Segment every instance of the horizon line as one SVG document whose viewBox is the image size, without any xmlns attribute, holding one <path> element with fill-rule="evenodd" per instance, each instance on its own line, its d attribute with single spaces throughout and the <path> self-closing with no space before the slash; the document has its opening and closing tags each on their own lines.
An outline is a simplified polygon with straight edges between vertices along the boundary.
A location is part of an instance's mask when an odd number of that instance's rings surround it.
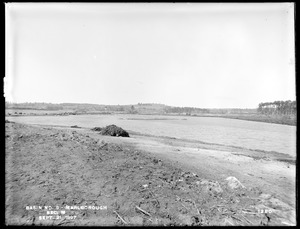
<svg viewBox="0 0 300 229">
<path fill-rule="evenodd" d="M 57 103 L 49 102 L 17 102 L 5 101 L 5 103 L 19 104 L 32 103 L 41 103 L 57 105 L 68 104 L 73 104 L 92 105 L 109 106 L 125 106 L 140 105 L 138 104 L 145 105 L 145 104 L 162 105 L 172 107 L 190 108 L 205 109 L 257 109 L 258 107 L 258 106 L 254 108 L 244 108 L 236 107 L 218 108 L 219 107 L 209 108 L 200 107 L 190 106 L 177 106 L 169 105 L 161 103 L 144 103 L 140 102 L 135 104 L 122 104 L 124 105 L 116 104 L 100 104 L 92 103 L 68 102 Z"/>
</svg>

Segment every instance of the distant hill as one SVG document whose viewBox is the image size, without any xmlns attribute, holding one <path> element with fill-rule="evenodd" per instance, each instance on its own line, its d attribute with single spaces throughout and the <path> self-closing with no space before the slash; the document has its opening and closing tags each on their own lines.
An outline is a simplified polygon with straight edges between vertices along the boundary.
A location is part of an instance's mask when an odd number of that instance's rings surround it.
<svg viewBox="0 0 300 229">
<path fill-rule="evenodd" d="M 181 107 L 169 106 L 164 104 L 150 103 L 142 103 L 126 105 L 102 105 L 98 104 L 78 103 L 62 103 L 58 104 L 48 103 L 15 103 L 5 102 L 6 109 L 21 109 L 34 110 L 57 111 L 71 111 L 79 113 L 102 112 L 124 113 L 145 114 L 177 114 L 186 115 L 221 114 L 253 114 L 257 112 L 257 109 L 211 109 L 191 107 Z"/>
</svg>

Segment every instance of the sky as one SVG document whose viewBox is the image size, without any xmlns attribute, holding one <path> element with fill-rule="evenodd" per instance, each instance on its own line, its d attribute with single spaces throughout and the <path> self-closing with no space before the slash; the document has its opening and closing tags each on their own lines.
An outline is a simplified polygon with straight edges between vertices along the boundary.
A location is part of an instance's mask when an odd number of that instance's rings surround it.
<svg viewBox="0 0 300 229">
<path fill-rule="evenodd" d="M 121 105 L 143 103 L 159 103 L 174 106 L 184 106 L 204 108 L 256 108 L 260 102 L 270 102 L 278 100 L 296 100 L 295 68 L 294 3 L 144 3 L 6 3 L 6 28 L 5 33 L 6 46 L 5 95 L 6 101 L 13 102 L 88 103 Z"/>
</svg>

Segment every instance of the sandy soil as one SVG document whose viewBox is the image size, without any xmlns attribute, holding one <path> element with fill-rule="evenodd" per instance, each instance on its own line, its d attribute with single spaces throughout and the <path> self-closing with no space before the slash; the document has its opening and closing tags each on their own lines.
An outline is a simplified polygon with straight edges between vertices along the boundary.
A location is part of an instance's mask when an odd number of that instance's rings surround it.
<svg viewBox="0 0 300 229">
<path fill-rule="evenodd" d="M 96 225 L 100 226 L 109 225 L 263 225 L 295 225 L 295 165 L 292 159 L 282 162 L 284 156 L 219 145 L 210 145 L 198 142 L 168 138 L 161 138 L 131 133 L 129 138 L 103 136 L 94 131 L 86 129 L 33 126 L 15 123 L 6 123 L 6 225 Z M 231 176 L 236 177 L 243 185 L 238 188 L 230 188 L 232 184 L 225 179 Z M 83 206 L 80 210 L 74 208 Z"/>
<path fill-rule="evenodd" d="M 211 144 L 206 144 L 194 142 L 189 142 L 173 139 L 160 139 L 153 137 L 153 140 L 146 138 L 137 138 L 136 144 L 139 149 L 149 151 L 161 156 L 163 158 L 174 161 L 206 178 L 221 181 L 230 176 L 234 176 L 245 185 L 249 187 L 258 187 L 264 192 L 269 193 L 281 199 L 295 208 L 295 175 L 295 159 L 290 156 L 277 153 L 263 152 L 238 148 L 237 147 L 223 146 Z"/>
</svg>

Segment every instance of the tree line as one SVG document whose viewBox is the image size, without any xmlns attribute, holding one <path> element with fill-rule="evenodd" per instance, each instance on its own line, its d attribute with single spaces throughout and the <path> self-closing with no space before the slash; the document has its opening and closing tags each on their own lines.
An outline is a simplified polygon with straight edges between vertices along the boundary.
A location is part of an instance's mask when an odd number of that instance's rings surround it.
<svg viewBox="0 0 300 229">
<path fill-rule="evenodd" d="M 297 110 L 297 108 L 296 101 L 286 100 L 288 101 L 280 101 L 268 102 L 260 103 L 258 106 L 258 112 L 262 114 L 269 114 L 273 115 L 274 114 L 287 115 L 296 114 Z"/>
<path fill-rule="evenodd" d="M 207 109 L 198 108 L 190 107 L 171 107 L 169 106 L 164 109 L 164 111 L 167 113 L 186 113 L 187 115 L 191 115 L 192 113 L 194 114 L 205 113 L 209 113 L 209 110 Z"/>
</svg>

